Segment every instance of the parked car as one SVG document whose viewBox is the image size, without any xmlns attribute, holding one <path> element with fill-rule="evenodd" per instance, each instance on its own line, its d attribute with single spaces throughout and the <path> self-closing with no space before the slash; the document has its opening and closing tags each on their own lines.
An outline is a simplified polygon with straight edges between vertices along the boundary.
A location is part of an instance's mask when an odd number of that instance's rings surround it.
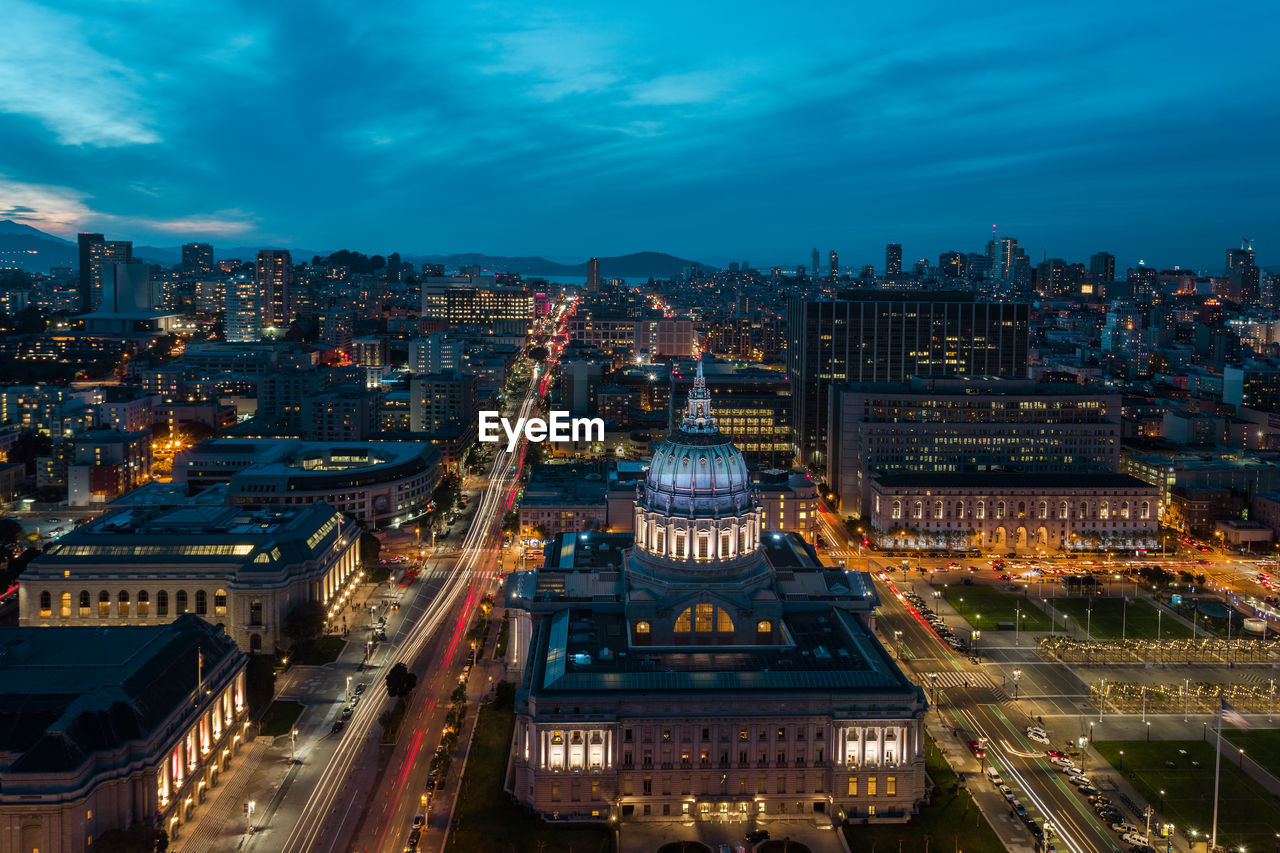
<svg viewBox="0 0 1280 853">
<path fill-rule="evenodd" d="M 769 831 L 765 829 L 755 829 L 746 833 L 745 839 L 750 842 L 759 842 L 769 839 L 770 835 Z"/>
<path fill-rule="evenodd" d="M 985 755 L 985 751 L 981 746 L 977 740 L 970 740 L 967 745 L 976 758 L 982 759 Z"/>
<path fill-rule="evenodd" d="M 340 719 L 335 720 L 331 727 L 331 732 L 336 733 L 340 732 L 344 726 L 344 721 Z"/>
</svg>

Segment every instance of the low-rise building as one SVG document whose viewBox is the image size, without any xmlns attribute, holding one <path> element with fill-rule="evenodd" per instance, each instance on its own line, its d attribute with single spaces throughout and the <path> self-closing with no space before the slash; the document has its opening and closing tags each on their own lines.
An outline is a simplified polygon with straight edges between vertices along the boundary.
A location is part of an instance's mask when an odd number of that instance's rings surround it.
<svg viewBox="0 0 1280 853">
<path fill-rule="evenodd" d="M 105 832 L 141 825 L 166 830 L 170 841 L 182 837 L 182 827 L 232 767 L 248 727 L 244 655 L 226 635 L 202 619 L 189 615 L 163 625 L 104 628 L 94 625 L 48 630 L 26 627 L 0 627 L 0 777 L 0 849 L 22 853 L 77 853 L 91 848 Z"/>
<path fill-rule="evenodd" d="M 339 619 L 338 604 L 359 575 L 359 526 L 324 503 L 280 507 L 212 505 L 196 502 L 175 506 L 137 506 L 110 511 L 64 535 L 28 566 L 19 579 L 19 624 L 24 626 L 149 625 L 168 623 L 191 612 L 221 627 L 247 652 L 273 651 L 289 645 L 281 630 L 284 617 L 301 602 L 318 601 L 326 605 L 331 619 Z"/>
</svg>

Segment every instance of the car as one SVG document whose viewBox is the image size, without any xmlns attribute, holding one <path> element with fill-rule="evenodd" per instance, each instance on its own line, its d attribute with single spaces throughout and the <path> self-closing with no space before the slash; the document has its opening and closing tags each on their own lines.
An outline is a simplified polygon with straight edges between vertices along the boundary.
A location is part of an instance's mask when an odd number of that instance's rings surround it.
<svg viewBox="0 0 1280 853">
<path fill-rule="evenodd" d="M 1063 757 L 1050 757 L 1049 759 L 1050 763 L 1060 767 L 1073 767 L 1074 763 L 1070 759 Z"/>
<path fill-rule="evenodd" d="M 414 829 L 408 837 L 406 849 L 410 851 L 416 851 L 418 847 L 421 837 L 421 829 Z"/>
<path fill-rule="evenodd" d="M 967 744 L 973 755 L 981 760 L 985 755 L 985 751 L 977 740 L 969 740 Z"/>
<path fill-rule="evenodd" d="M 1098 793 L 1098 789 L 1089 784 L 1078 786 L 1079 792 L 1086 795 L 1096 794 Z"/>
<path fill-rule="evenodd" d="M 1052 758 L 1056 757 L 1061 758 L 1067 758 L 1066 754 L 1059 751 L 1053 750 L 1046 750 L 1046 757 Z"/>
<path fill-rule="evenodd" d="M 1069 781 L 1080 790 L 1083 791 L 1087 789 L 1091 791 L 1098 790 L 1093 787 L 1087 776 L 1079 775 L 1074 775 L 1069 777 Z"/>
<path fill-rule="evenodd" d="M 1027 736 L 1029 740 L 1045 745 L 1049 744 L 1050 740 L 1046 734 L 1039 732 L 1028 732 Z"/>
<path fill-rule="evenodd" d="M 415 816 L 414 821 L 413 819 L 412 829 L 421 829 L 425 823 L 425 816 L 421 814 Z"/>
<path fill-rule="evenodd" d="M 343 720 L 339 719 L 335 720 L 331 727 L 331 732 L 336 733 L 341 732 L 345 724 Z"/>
<path fill-rule="evenodd" d="M 1024 804 L 1017 800 L 1014 800 L 1012 804 L 1014 811 L 1020 816 L 1024 816 L 1027 814 L 1027 810 Z"/>
<path fill-rule="evenodd" d="M 1111 824 L 1111 829 L 1119 833 L 1137 832 L 1140 828 L 1127 821 L 1119 821 Z"/>
<path fill-rule="evenodd" d="M 1012 789 L 1005 785 L 1000 785 L 998 789 L 1005 799 L 1009 802 L 1013 802 L 1016 797 Z"/>
<path fill-rule="evenodd" d="M 1145 836 L 1136 832 L 1126 832 L 1121 837 L 1124 842 L 1138 846 L 1145 846 L 1147 840 Z"/>
<path fill-rule="evenodd" d="M 340 718 L 344 721 L 349 720 L 353 713 L 352 707 L 348 706 L 342 709 Z"/>
<path fill-rule="evenodd" d="M 1104 821 L 1114 821 L 1122 818 L 1123 814 L 1119 809 L 1110 806 L 1101 808 L 1095 810 L 1096 814 Z"/>
<path fill-rule="evenodd" d="M 367 683 L 363 682 L 358 682 L 354 690 L 354 694 L 358 696 L 362 694 L 367 687 Z"/>
<path fill-rule="evenodd" d="M 752 842 L 758 842 L 768 840 L 770 836 L 769 830 L 764 829 L 755 829 L 746 833 L 745 840 Z"/>
<path fill-rule="evenodd" d="M 733 853 L 733 848 L 728 844 L 720 844 L 717 849 L 717 853 Z"/>
<path fill-rule="evenodd" d="M 1089 799 L 1092 804 L 1096 806 L 1105 805 L 1109 805 L 1112 801 L 1104 795 L 1100 794 L 1096 794 L 1092 795 L 1089 795 Z"/>
</svg>

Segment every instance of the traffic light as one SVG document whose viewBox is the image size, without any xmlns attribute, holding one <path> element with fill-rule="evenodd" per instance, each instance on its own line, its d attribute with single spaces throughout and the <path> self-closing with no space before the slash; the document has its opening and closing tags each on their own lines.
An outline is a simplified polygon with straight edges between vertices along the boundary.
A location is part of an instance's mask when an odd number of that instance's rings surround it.
<svg viewBox="0 0 1280 853">
<path fill-rule="evenodd" d="M 865 537 L 862 540 L 862 544 L 864 547 L 869 546 L 869 538 Z"/>
</svg>

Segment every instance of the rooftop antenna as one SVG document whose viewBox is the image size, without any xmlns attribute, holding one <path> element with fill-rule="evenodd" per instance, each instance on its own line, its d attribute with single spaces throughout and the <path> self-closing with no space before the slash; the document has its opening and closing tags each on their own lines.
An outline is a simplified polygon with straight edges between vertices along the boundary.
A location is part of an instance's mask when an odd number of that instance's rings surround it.
<svg viewBox="0 0 1280 853">
<path fill-rule="evenodd" d="M 1242 242 L 1241 249 L 1248 251 L 1253 251 L 1252 242 L 1250 238 L 1244 237 L 1242 238 Z"/>
</svg>

